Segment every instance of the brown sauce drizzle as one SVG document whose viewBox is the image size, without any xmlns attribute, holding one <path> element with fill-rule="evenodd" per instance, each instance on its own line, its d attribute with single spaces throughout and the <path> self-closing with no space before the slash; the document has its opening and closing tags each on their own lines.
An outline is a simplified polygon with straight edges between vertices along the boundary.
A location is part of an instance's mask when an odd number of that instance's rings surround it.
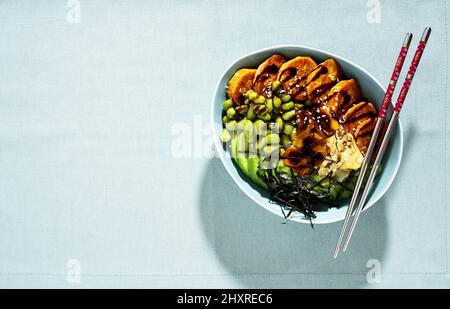
<svg viewBox="0 0 450 309">
<path fill-rule="evenodd" d="M 318 107 L 313 109 L 313 116 L 316 123 L 320 131 L 325 133 L 328 136 L 332 135 L 334 132 L 331 127 L 331 120 L 332 122 L 331 116 L 324 112 L 321 108 Z"/>
<path fill-rule="evenodd" d="M 327 99 L 326 93 L 339 81 L 336 81 L 338 80 L 330 82 L 321 84 L 321 85 L 313 90 L 309 99 L 313 102 L 317 104 L 319 104 L 326 101 Z"/>
</svg>

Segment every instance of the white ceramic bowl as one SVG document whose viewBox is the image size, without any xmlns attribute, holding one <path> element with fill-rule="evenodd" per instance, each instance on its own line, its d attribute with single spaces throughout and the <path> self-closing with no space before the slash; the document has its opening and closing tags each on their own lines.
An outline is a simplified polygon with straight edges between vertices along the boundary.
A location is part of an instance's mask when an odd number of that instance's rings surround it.
<svg viewBox="0 0 450 309">
<path fill-rule="evenodd" d="M 241 57 L 227 68 L 218 83 L 213 97 L 211 117 L 214 140 L 217 152 L 226 170 L 238 186 L 245 194 L 262 207 L 279 216 L 283 216 L 279 205 L 270 203 L 266 190 L 255 185 L 242 173 L 229 154 L 225 150 L 220 140 L 220 134 L 222 130 L 222 115 L 223 103 L 226 98 L 225 88 L 233 74 L 240 68 L 255 68 L 266 59 L 274 54 L 280 54 L 289 59 L 299 56 L 310 56 L 318 63 L 330 58 L 337 60 L 347 78 L 355 78 L 360 84 L 362 91 L 362 95 L 379 108 L 384 96 L 385 90 L 381 84 L 368 72 L 359 66 L 339 56 L 320 50 L 308 47 L 292 45 L 284 45 L 266 48 Z M 403 139 L 401 123 L 399 122 L 389 148 L 386 153 L 383 164 L 384 171 L 377 179 L 365 209 L 367 209 L 376 203 L 388 189 L 394 179 L 400 164 L 403 146 Z M 346 210 L 348 206 L 348 200 L 339 207 L 316 212 L 317 217 L 313 220 L 313 224 L 320 224 L 336 222 L 344 219 Z M 301 214 L 290 217 L 292 221 L 304 223 L 311 223 Z"/>
</svg>

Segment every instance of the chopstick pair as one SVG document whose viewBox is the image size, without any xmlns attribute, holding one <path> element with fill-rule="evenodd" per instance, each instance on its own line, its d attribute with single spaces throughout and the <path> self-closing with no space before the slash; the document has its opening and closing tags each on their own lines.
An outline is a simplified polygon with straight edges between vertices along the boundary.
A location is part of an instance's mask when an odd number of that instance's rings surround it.
<svg viewBox="0 0 450 309">
<path fill-rule="evenodd" d="M 380 147 L 370 170 L 369 176 L 354 216 L 343 249 L 344 253 L 347 249 L 356 225 L 372 186 L 377 170 L 385 153 L 387 146 L 397 124 L 399 115 L 413 78 L 431 32 L 431 27 L 426 27 L 418 45 L 413 59 L 399 95 L 392 115 L 385 133 L 382 139 Z M 392 96 L 412 39 L 412 33 L 407 33 L 400 52 L 396 62 L 392 76 L 380 109 L 372 137 L 361 168 L 360 172 L 340 233 L 334 254 L 334 259 L 338 256 L 343 239 L 361 188 L 365 174 L 370 163 L 372 155 L 375 150 L 384 121 Z"/>
</svg>

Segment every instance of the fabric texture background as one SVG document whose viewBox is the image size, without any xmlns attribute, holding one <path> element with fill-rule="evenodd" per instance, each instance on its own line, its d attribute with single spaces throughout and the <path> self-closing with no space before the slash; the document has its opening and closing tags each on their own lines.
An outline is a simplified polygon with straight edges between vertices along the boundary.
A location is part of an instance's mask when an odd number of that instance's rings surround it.
<svg viewBox="0 0 450 309">
<path fill-rule="evenodd" d="M 448 60 L 449 4 L 446 0 L 380 1 L 380 23 L 366 19 L 376 1 L 356 0 L 340 1 L 92 1 L 80 0 L 80 23 L 67 22 L 67 1 L 0 1 L 0 287 L 271 287 L 275 288 L 306 287 L 450 287 L 448 246 L 449 168 Z M 413 32 L 415 36 L 396 93 L 400 86 L 418 40 L 425 25 L 434 28 L 401 115 L 404 132 L 404 154 L 401 167 L 394 183 L 381 201 L 362 215 L 348 253 L 334 261 L 332 255 L 341 223 L 312 227 L 295 223 L 282 224 L 282 220 L 253 203 L 234 184 L 217 158 L 207 157 L 212 145 L 208 127 L 212 96 L 217 81 L 226 67 L 244 54 L 273 45 L 296 44 L 319 48 L 339 55 L 365 68 L 386 86 L 405 33 Z M 174 158 L 173 145 L 179 126 L 191 129 L 193 141 L 192 157 Z M 81 283 L 73 284 L 67 281 L 67 260 L 76 259 L 81 265 Z M 368 283 L 366 276 L 371 258 L 381 262 L 381 283 Z"/>
</svg>

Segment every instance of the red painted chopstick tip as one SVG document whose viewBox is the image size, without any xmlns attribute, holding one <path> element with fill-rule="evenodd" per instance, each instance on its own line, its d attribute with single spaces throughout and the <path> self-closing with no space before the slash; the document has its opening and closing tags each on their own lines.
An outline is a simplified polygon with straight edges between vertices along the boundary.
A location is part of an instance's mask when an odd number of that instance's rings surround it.
<svg viewBox="0 0 450 309">
<path fill-rule="evenodd" d="M 382 103 L 379 111 L 378 118 L 383 119 L 387 112 L 395 87 L 401 71 L 408 51 L 412 38 L 412 34 L 408 33 L 406 36 L 395 65 L 394 70 L 387 89 Z"/>
<path fill-rule="evenodd" d="M 418 45 L 413 59 L 401 90 L 394 109 L 398 113 L 402 107 L 407 94 L 414 76 L 420 61 L 426 45 L 431 32 L 431 28 L 427 27 L 424 31 L 421 40 Z"/>
</svg>

